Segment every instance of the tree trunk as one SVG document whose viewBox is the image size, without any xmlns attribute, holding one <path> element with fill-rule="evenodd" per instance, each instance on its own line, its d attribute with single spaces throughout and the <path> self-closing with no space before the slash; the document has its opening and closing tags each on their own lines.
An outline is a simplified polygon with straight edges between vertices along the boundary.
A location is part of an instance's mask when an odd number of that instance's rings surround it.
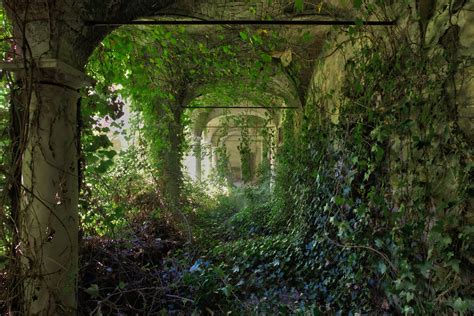
<svg viewBox="0 0 474 316">
<path fill-rule="evenodd" d="M 178 207 L 180 197 L 181 193 L 182 179 L 181 161 L 182 129 L 180 122 L 174 122 L 169 122 L 169 145 L 168 150 L 165 155 L 163 172 L 165 180 L 165 192 L 171 207 L 175 208 Z"/>
</svg>

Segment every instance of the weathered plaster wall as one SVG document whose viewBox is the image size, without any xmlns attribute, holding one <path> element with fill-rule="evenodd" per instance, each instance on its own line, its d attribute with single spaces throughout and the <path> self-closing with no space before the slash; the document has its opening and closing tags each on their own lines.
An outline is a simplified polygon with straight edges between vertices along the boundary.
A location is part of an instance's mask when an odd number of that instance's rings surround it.
<svg viewBox="0 0 474 316">
<path fill-rule="evenodd" d="M 474 137 L 474 66 L 473 62 L 474 54 L 474 1 L 466 1 L 463 6 L 463 1 L 455 1 L 451 10 L 452 15 L 450 16 L 449 1 L 437 1 L 436 5 L 433 9 L 432 16 L 427 22 L 425 40 L 426 45 L 433 51 L 441 49 L 445 49 L 448 53 L 453 54 L 452 58 L 458 58 L 467 61 L 462 64 L 457 65 L 455 77 L 456 87 L 450 87 L 450 92 L 453 98 L 456 98 L 458 115 L 458 123 L 467 136 L 471 138 Z"/>
<path fill-rule="evenodd" d="M 423 97 L 429 93 L 436 95 L 441 90 L 439 98 L 427 98 L 431 103 L 413 103 L 420 107 L 408 106 L 410 111 L 407 121 L 413 121 L 413 125 L 405 135 L 396 131 L 388 137 L 387 148 L 387 182 L 380 180 L 381 185 L 388 183 L 391 192 L 385 197 L 393 203 L 395 212 L 405 202 L 408 209 L 413 206 L 417 197 L 422 197 L 423 201 L 418 201 L 418 209 L 414 207 L 412 213 L 404 213 L 408 224 L 412 215 L 423 217 L 424 231 L 419 230 L 419 238 L 428 250 L 432 246 L 429 237 L 435 223 L 452 220 L 451 229 L 455 230 L 465 224 L 472 225 L 474 221 L 473 209 L 474 199 L 460 196 L 468 174 L 464 174 L 466 165 L 473 164 L 472 150 L 474 135 L 474 1 L 419 1 L 419 6 L 401 12 L 398 28 L 406 30 L 405 41 L 422 48 L 420 55 L 438 65 L 436 71 L 427 66 L 430 72 L 424 73 L 420 71 L 419 75 L 443 80 L 441 89 L 435 91 L 426 86 L 418 87 L 416 92 Z M 346 81 L 346 62 L 358 48 L 350 44 L 339 50 L 334 49 L 347 38 L 335 29 L 328 45 L 321 54 L 321 59 L 315 67 L 306 108 L 316 108 L 321 122 L 330 122 L 341 125 L 343 104 L 346 100 L 343 94 L 345 84 L 352 84 Z M 464 254 L 455 254 L 461 258 L 474 265 L 474 257 Z M 404 43 L 396 43 L 393 47 L 398 50 Z M 463 282 L 469 283 L 469 277 L 464 276 Z M 390 42 L 391 38 L 385 37 L 384 41 Z M 376 34 L 383 34 L 380 29 Z M 419 142 L 420 138 L 427 143 Z"/>
<path fill-rule="evenodd" d="M 431 11 L 426 14 L 426 27 L 425 44 L 430 52 L 445 49 L 443 39 L 455 46 L 455 54 L 461 59 L 470 60 L 470 63 L 459 65 L 455 80 L 459 84 L 456 88 L 456 100 L 459 119 L 458 123 L 468 137 L 474 137 L 474 67 L 472 61 L 474 54 L 474 2 L 468 0 L 464 6 L 454 8 L 455 14 L 450 18 L 448 1 L 438 1 L 434 8 L 420 8 L 422 12 Z M 326 46 L 318 58 L 315 66 L 307 100 L 309 104 L 316 102 L 321 111 L 321 116 L 330 119 L 333 123 L 337 123 L 341 104 L 341 91 L 345 76 L 345 66 L 347 59 L 352 56 L 354 45 L 344 45 L 344 42 L 348 41 L 348 37 L 334 28 L 327 40 Z M 406 17 L 400 20 L 401 25 L 411 23 L 412 36 L 415 41 L 420 35 L 418 23 Z M 455 25 L 459 43 L 454 43 L 454 39 L 445 37 L 451 25 Z M 422 5 L 430 7 L 430 1 L 421 1 Z M 340 45 L 343 49 L 337 49 Z"/>
<path fill-rule="evenodd" d="M 309 89 L 307 104 L 315 104 L 320 110 L 322 119 L 330 119 L 332 123 L 337 123 L 339 119 L 339 114 L 341 91 L 345 76 L 344 70 L 347 59 L 350 55 L 352 48 L 338 49 L 338 43 L 343 43 L 346 39 L 345 35 L 335 33 L 327 39 L 327 48 L 322 52 L 317 61 L 314 69 L 313 76 Z"/>
</svg>

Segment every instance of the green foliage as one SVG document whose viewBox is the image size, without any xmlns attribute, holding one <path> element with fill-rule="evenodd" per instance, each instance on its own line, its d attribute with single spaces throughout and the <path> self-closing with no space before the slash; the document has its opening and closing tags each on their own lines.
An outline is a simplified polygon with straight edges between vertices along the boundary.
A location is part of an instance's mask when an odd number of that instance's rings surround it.
<svg viewBox="0 0 474 316">
<path fill-rule="evenodd" d="M 347 41 L 339 46 L 345 57 L 343 83 L 339 91 L 315 89 L 301 116 L 285 113 L 283 128 L 283 143 L 279 148 L 274 198 L 267 205 L 258 199 L 253 203 L 233 208 L 234 212 L 214 210 L 221 222 L 212 226 L 220 232 L 212 234 L 213 238 L 225 236 L 206 256 L 207 266 L 200 277 L 213 280 L 211 290 L 217 293 L 225 286 L 236 299 L 221 298 L 226 310 L 253 311 L 275 314 L 282 308 L 288 313 L 308 312 L 317 304 L 317 312 L 336 313 L 468 314 L 472 312 L 472 288 L 470 284 L 472 269 L 472 226 L 469 207 L 472 147 L 457 125 L 455 96 L 451 87 L 462 86 L 453 75 L 453 62 L 460 67 L 466 62 L 456 58 L 456 52 L 409 41 L 412 23 L 404 28 L 370 32 L 359 25 L 347 29 Z M 328 102 L 337 102 L 337 114 L 326 112 Z M 355 7 L 373 12 L 374 7 L 355 1 Z M 331 115 L 337 115 L 337 123 L 331 123 Z M 245 33 L 239 35 L 246 40 L 250 37 Z M 291 302 L 285 302 L 284 297 L 291 297 Z"/>
<path fill-rule="evenodd" d="M 348 103 L 343 106 L 341 117 L 352 118 L 340 123 L 352 126 L 353 138 L 349 158 L 355 165 L 364 184 L 368 210 L 376 208 L 378 215 L 363 213 L 372 229 L 380 226 L 382 244 L 389 249 L 398 273 L 384 289 L 404 313 L 437 313 L 448 308 L 445 304 L 447 292 L 467 294 L 467 285 L 461 281 L 459 265 L 468 246 L 457 234 L 466 228 L 466 222 L 462 220 L 466 213 L 466 171 L 467 145 L 461 131 L 456 129 L 452 112 L 455 109 L 446 92 L 446 85 L 451 79 L 444 54 L 425 55 L 407 44 L 401 46 L 391 55 L 381 55 L 384 48 L 382 40 L 361 48 L 347 65 L 348 83 L 346 93 Z M 393 152 L 399 152 L 398 161 L 390 161 Z M 446 170 L 446 161 L 451 165 L 451 171 Z M 457 245 L 452 244 L 453 237 L 459 241 Z"/>
<path fill-rule="evenodd" d="M 251 142 L 249 126 L 249 119 L 245 116 L 234 120 L 240 126 L 240 136 L 238 148 L 240 154 L 241 160 L 241 165 L 242 179 L 244 183 L 249 182 L 253 180 L 251 154 L 250 142 Z"/>
<path fill-rule="evenodd" d="M 210 31 L 191 27 L 138 27 L 128 28 L 124 27 L 108 36 L 96 51 L 88 66 L 89 72 L 98 82 L 95 93 L 89 94 L 86 98 L 95 98 L 102 95 L 102 91 L 112 94 L 119 94 L 132 103 L 132 109 L 141 112 L 143 120 L 142 132 L 147 139 L 149 158 L 161 186 L 173 205 L 177 205 L 177 199 L 182 186 L 181 161 L 186 148 L 184 128 L 190 123 L 189 112 L 184 110 L 187 105 L 208 105 L 210 101 L 221 105 L 230 104 L 251 98 L 259 99 L 269 75 L 272 71 L 271 57 L 261 51 L 268 48 L 258 33 L 248 31 L 242 40 L 235 41 L 234 33 L 221 28 L 213 29 L 213 39 L 210 41 Z M 261 57 L 269 65 L 264 65 L 261 61 L 255 62 L 255 57 Z M 234 77 L 242 77 L 237 85 Z"/>
<path fill-rule="evenodd" d="M 224 187 L 229 187 L 231 182 L 231 173 L 229 159 L 229 154 L 227 153 L 227 149 L 223 143 L 222 145 L 216 148 L 217 163 L 214 171 L 215 173 L 213 179 L 215 179 L 217 185 L 220 185 Z"/>
<path fill-rule="evenodd" d="M 159 194 L 155 192 L 153 180 L 149 176 L 151 168 L 142 155 L 142 148 L 131 147 L 111 160 L 107 156 L 111 156 L 111 150 L 101 150 L 94 153 L 95 157 L 106 159 L 107 164 L 102 160 L 93 161 L 89 160 L 85 172 L 85 182 L 82 187 L 82 193 L 80 199 L 80 211 L 82 227 L 85 234 L 89 236 L 121 236 L 126 235 L 129 228 L 130 220 L 144 211 L 149 217 L 157 209 L 161 207 Z"/>
<path fill-rule="evenodd" d="M 9 208 L 9 203 L 7 195 L 8 191 L 8 179 L 10 176 L 10 167 L 11 161 L 10 152 L 11 144 L 9 135 L 10 121 L 10 109 L 8 93 L 9 93 L 9 88 L 12 84 L 11 74 L 5 71 L 0 69 L 0 269 L 1 271 L 5 263 L 2 257 L 5 253 L 11 234 L 8 216 Z M 2 4 L 0 2 L 0 61 L 10 60 L 13 56 L 11 50 L 11 26 L 8 21 Z"/>
<path fill-rule="evenodd" d="M 241 127 L 240 150 L 244 187 L 232 188 L 228 149 L 219 141 L 215 182 L 222 187 L 222 195 L 207 195 L 205 184 L 181 183 L 180 162 L 186 148 L 185 129 L 190 126 L 193 113 L 186 106 L 252 104 L 271 106 L 277 101 L 268 94 L 269 78 L 282 69 L 274 64 L 274 52 L 287 49 L 277 33 L 266 29 L 244 28 L 228 31 L 219 28 L 211 39 L 208 29 L 156 27 L 122 28 L 112 33 L 97 49 L 87 69 L 98 82 L 95 88 L 85 93 L 82 108 L 82 164 L 80 210 L 82 229 L 86 236 L 126 237 L 135 234 L 130 224 L 133 220 L 145 227 L 152 216 L 164 223 L 170 220 L 163 214 L 171 183 L 183 190 L 182 201 L 173 206 L 187 219 L 194 238 L 172 260 L 140 266 L 134 275 L 153 275 L 152 290 L 165 278 L 179 280 L 168 287 L 182 291 L 193 300 L 178 296 L 183 306 L 191 302 L 196 311 L 244 314 L 467 314 L 472 313 L 472 205 L 472 143 L 458 127 L 456 87 L 461 86 L 456 70 L 467 65 L 450 46 L 431 46 L 413 39 L 414 21 L 381 31 L 364 28 L 361 18 L 379 12 L 376 6 L 384 3 L 354 0 L 356 25 L 336 32 L 345 33 L 342 42 L 334 45 L 343 56 L 343 81 L 334 87 L 312 87 L 303 111 L 282 111 L 279 148 L 273 148 L 271 131 L 262 135 L 267 145 L 264 151 L 278 150 L 275 179 L 271 179 L 269 163 L 262 164 L 258 180 L 251 165 L 251 123 L 248 117 L 225 117 Z M 124 99 L 139 113 L 144 125 L 134 127 L 132 133 L 139 133 L 137 144 L 122 152 L 115 152 L 107 135 L 123 113 Z M 5 77 L 0 77 L 0 132 L 9 126 Z M 107 287 L 94 281 L 83 289 L 92 300 L 107 301 Z M 301 60 L 290 63 L 285 71 L 295 85 L 300 85 Z M 0 158 L 0 188 L 4 190 L 7 160 L 3 154 Z M 129 284 L 121 280 L 109 287 L 117 294 L 127 293 Z M 4 132 L 0 137 L 0 151 L 7 152 L 9 142 Z M 296 12 L 305 11 L 304 1 L 294 1 Z M 125 250 L 127 262 L 133 262 L 134 254 Z M 312 34 L 304 33 L 305 42 L 313 41 Z M 225 126 L 218 137 L 224 137 L 229 130 Z"/>
<path fill-rule="evenodd" d="M 304 9 L 304 1 L 302 0 L 295 0 L 295 9 L 299 12 L 303 11 Z"/>
<path fill-rule="evenodd" d="M 367 292 L 358 294 L 357 305 L 365 311 L 375 311 L 371 299 L 383 292 L 388 303 L 403 313 L 414 314 L 448 313 L 458 301 L 460 307 L 471 301 L 468 284 L 463 276 L 461 266 L 468 267 L 469 237 L 459 232 L 469 230 L 468 220 L 467 177 L 469 173 L 467 142 L 455 122 L 455 105 L 446 89 L 452 79 L 449 64 L 452 60 L 449 53 L 435 50 L 426 55 L 425 48 L 407 43 L 405 34 L 387 30 L 387 34 L 371 32 L 369 39 L 363 30 L 350 29 L 348 35 L 354 45 L 347 50 L 351 53 L 345 65 L 345 84 L 342 91 L 337 125 L 331 124 L 324 108 L 315 105 L 327 104 L 333 95 L 331 91 L 316 91 L 312 102 L 306 109 L 301 130 L 294 136 L 293 126 L 286 127 L 285 142 L 280 151 L 276 191 L 287 197 L 279 197 L 281 206 L 296 207 L 294 216 L 288 215 L 293 226 L 304 238 L 326 254 L 344 250 L 340 258 L 324 255 L 318 260 L 335 262 L 337 269 L 328 266 L 319 273 L 331 272 L 341 280 L 350 280 L 351 286 L 367 286 Z M 355 305 L 341 296 L 330 304 L 353 312 Z M 345 295 L 344 282 L 331 284 L 330 292 Z M 396 47 L 392 47 L 386 38 L 397 41 Z M 369 280 L 373 286 L 364 285 L 364 280 Z M 467 311 L 464 306 L 455 311 Z"/>
<path fill-rule="evenodd" d="M 0 80 L 0 152 L 2 153 L 0 156 L 0 188 L 4 189 L 4 185 L 7 177 L 8 162 L 9 144 L 10 146 L 9 135 L 9 131 L 10 119 L 7 84 L 7 80 Z"/>
</svg>

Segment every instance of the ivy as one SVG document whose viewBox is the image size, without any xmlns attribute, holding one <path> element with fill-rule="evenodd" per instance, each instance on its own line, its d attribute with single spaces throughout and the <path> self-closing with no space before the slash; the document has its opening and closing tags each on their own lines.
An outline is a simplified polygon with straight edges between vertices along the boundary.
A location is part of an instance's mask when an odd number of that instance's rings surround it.
<svg viewBox="0 0 474 316">
<path fill-rule="evenodd" d="M 122 28 L 108 37 L 96 51 L 89 65 L 89 73 L 99 81 L 96 89 L 106 90 L 115 85 L 120 95 L 132 101 L 133 109 L 142 112 L 145 127 L 154 126 L 143 130 L 148 142 L 150 155 L 162 187 L 169 196 L 175 199 L 181 186 L 180 161 L 186 148 L 185 139 L 185 127 L 189 122 L 189 112 L 184 108 L 210 102 L 231 104 L 240 100 L 244 94 L 248 98 L 258 98 L 272 70 L 271 57 L 263 51 L 266 46 L 258 32 L 240 32 L 241 41 L 234 42 L 234 33 L 220 30 L 219 41 L 202 40 L 210 37 L 191 29 L 162 27 L 142 28 Z M 240 75 L 243 79 L 237 84 L 231 79 Z M 254 63 L 255 57 L 264 61 Z M 245 50 L 250 51 L 245 55 L 241 52 Z"/>
<path fill-rule="evenodd" d="M 123 27 L 111 33 L 96 49 L 86 70 L 98 84 L 83 91 L 81 109 L 81 173 L 80 220 L 85 243 L 106 259 L 87 263 L 88 273 L 103 279 L 84 280 L 82 293 L 98 312 L 137 313 L 134 304 L 146 305 L 147 312 L 219 313 L 254 314 L 397 314 L 472 314 L 472 202 L 472 142 L 459 126 L 457 89 L 465 84 L 457 73 L 470 65 L 470 59 L 459 56 L 455 26 L 447 26 L 437 45 L 424 40 L 423 22 L 407 1 L 394 4 L 353 0 L 352 7 L 341 13 L 355 18 L 354 26 L 331 29 L 328 44 L 323 46 L 317 61 L 302 52 L 320 40 L 319 32 L 296 30 L 293 44 L 280 29 L 256 27 Z M 209 119 L 213 111 L 197 108 L 211 105 L 223 107 L 212 153 L 196 150 L 195 155 L 209 154 L 218 158 L 210 182 L 222 189 L 210 195 L 205 180 L 192 183 L 182 176 L 181 160 L 189 145 L 187 139 L 197 116 Z M 127 137 L 134 142 L 126 149 L 116 151 L 107 135 L 124 124 L 119 121 L 129 105 L 135 120 Z M 233 114 L 226 108 L 241 104 L 268 107 L 294 103 L 302 106 L 277 112 L 269 109 L 267 118 Z M 224 138 L 238 128 L 242 186 L 232 186 L 236 176 L 230 165 L 230 154 Z M 408 16 L 395 27 L 373 28 L 362 23 L 369 18 L 391 18 L 395 7 Z M 306 13 L 329 14 L 334 8 L 323 2 L 314 4 L 294 0 L 287 9 Z M 2 71 L 0 79 L 0 131 L 9 127 L 6 88 L 8 79 Z M 0 190 L 7 185 L 9 157 L 1 156 L 0 161 Z M 255 138 L 263 142 L 263 161 L 257 170 L 253 162 Z M 11 144 L 5 133 L 0 134 L 0 149 L 7 152 Z M 451 5 L 437 8 L 437 14 L 448 14 L 455 21 Z M 5 264 L 2 256 L 9 237 L 0 243 L 0 269 Z M 142 260 L 130 269 L 121 262 L 125 257 L 127 265 Z M 9 44 L 2 43 L 2 52 L 10 50 Z M 132 284 L 147 287 L 132 290 Z M 123 312 L 118 302 L 127 302 Z M 2 235 L 7 219 L 2 218 Z M 8 33 L 5 22 L 0 30 Z"/>
</svg>

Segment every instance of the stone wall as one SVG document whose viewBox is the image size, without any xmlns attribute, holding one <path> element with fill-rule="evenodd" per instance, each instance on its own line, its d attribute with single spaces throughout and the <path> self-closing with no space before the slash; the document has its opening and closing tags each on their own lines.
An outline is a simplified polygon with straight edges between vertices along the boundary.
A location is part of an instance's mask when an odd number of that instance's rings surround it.
<svg viewBox="0 0 474 316">
<path fill-rule="evenodd" d="M 474 117 L 474 1 L 419 1 L 419 5 L 403 7 L 398 3 L 387 9 L 389 16 L 398 17 L 398 25 L 392 28 L 399 37 L 392 39 L 386 29 L 375 29 L 350 43 L 347 29 L 334 28 L 315 68 L 306 106 L 307 116 L 315 112 L 318 123 L 330 134 L 342 126 L 353 132 L 358 119 L 351 122 L 344 117 L 348 112 L 344 111 L 346 106 L 355 100 L 368 100 L 368 104 L 358 104 L 360 119 L 364 124 L 370 155 L 370 145 L 374 151 L 382 148 L 383 159 L 379 165 L 385 165 L 374 181 L 380 187 L 388 186 L 384 197 L 393 212 L 399 212 L 402 219 L 386 223 L 399 227 L 412 227 L 412 232 L 394 232 L 393 227 L 388 227 L 400 242 L 413 245 L 409 256 L 415 256 L 414 262 L 422 258 L 435 268 L 430 277 L 436 284 L 422 285 L 434 292 L 437 303 L 449 301 L 449 295 L 454 295 L 437 283 L 441 278 L 450 279 L 456 289 L 465 288 L 472 280 L 469 270 L 474 263 L 474 258 L 466 253 L 463 242 L 451 243 L 465 227 L 474 224 L 474 199 L 469 196 L 469 168 L 473 161 Z M 383 94 L 391 89 L 385 86 L 380 95 L 359 98 L 366 92 L 360 90 L 358 95 L 346 95 L 353 92 L 358 79 L 350 76 L 351 66 L 348 61 L 360 51 L 365 37 L 369 41 L 382 38 L 388 51 L 381 52 L 380 56 L 393 56 L 397 52 L 407 60 L 425 61 L 427 66 L 412 65 L 424 85 L 410 87 L 416 80 L 396 85 L 400 90 L 399 99 L 394 99 L 394 104 L 404 99 L 403 93 L 412 91 L 421 102 L 406 105 L 407 113 L 399 114 L 402 105 L 391 112 L 386 109 L 392 106 Z M 390 127 L 388 136 L 382 142 L 375 137 L 369 138 L 379 131 L 373 129 L 374 121 L 363 117 L 363 106 L 374 113 L 388 113 L 401 119 Z M 349 151 L 355 147 L 351 143 L 345 148 L 346 139 L 331 138 L 332 146 Z M 451 266 L 447 253 L 457 262 L 464 262 L 464 267 Z M 406 69 L 395 69 L 396 65 L 392 65 L 394 72 L 407 73 Z M 403 240 L 411 233 L 417 240 Z M 402 255 L 398 252 L 392 260 L 396 262 Z M 417 52 L 418 56 L 403 55 L 407 52 Z M 445 238 L 446 244 L 441 247 L 440 238 Z M 394 130 L 393 126 L 398 126 L 406 131 Z M 404 45 L 411 49 L 402 52 Z M 341 157 L 341 162 L 352 165 Z M 374 161 L 364 157 L 371 165 Z M 389 118 L 379 116 L 381 121 Z M 351 83 L 347 78 L 355 79 Z M 421 284 L 424 280 L 415 280 Z"/>
<path fill-rule="evenodd" d="M 458 122 L 467 137 L 474 137 L 474 67 L 472 61 L 474 54 L 474 2 L 468 1 L 462 6 L 462 1 L 456 1 L 450 12 L 449 1 L 437 1 L 436 6 L 430 5 L 431 1 L 421 1 L 419 12 L 413 13 L 423 16 L 426 32 L 424 36 L 424 41 L 427 48 L 431 53 L 441 49 L 447 49 L 459 59 L 464 59 L 464 63 L 458 66 L 455 81 L 460 83 L 456 88 L 456 98 L 458 114 Z M 344 79 L 345 65 L 347 59 L 351 57 L 354 48 L 357 44 L 347 44 L 348 38 L 342 31 L 340 27 L 334 27 L 330 33 L 323 51 L 318 58 L 314 70 L 307 102 L 311 104 L 316 102 L 321 111 L 321 116 L 328 118 L 334 123 L 338 122 L 341 92 Z M 412 35 L 414 40 L 420 36 L 419 23 L 416 19 L 408 16 L 399 19 L 400 26 L 411 24 Z M 411 13 L 405 11 L 405 15 Z M 449 38 L 453 35 L 457 38 Z M 316 101 L 315 96 L 319 97 Z"/>
</svg>

